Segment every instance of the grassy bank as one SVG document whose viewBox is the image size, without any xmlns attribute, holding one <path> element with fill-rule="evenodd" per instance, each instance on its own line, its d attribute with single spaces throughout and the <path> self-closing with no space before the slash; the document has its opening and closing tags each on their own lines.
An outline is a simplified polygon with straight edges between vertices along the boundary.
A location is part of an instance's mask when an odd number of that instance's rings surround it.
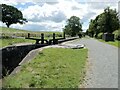
<svg viewBox="0 0 120 90">
<path fill-rule="evenodd" d="M 33 40 L 22 38 L 10 38 L 6 39 L 0 39 L 0 48 L 3 47 L 15 44 L 24 43 L 30 43 L 35 44 L 36 42 L 37 41 Z M 52 39 L 52 37 L 48 38 L 44 38 L 47 39 Z M 55 38 L 59 38 L 61 37 L 57 37 Z M 45 41 L 45 43 L 46 43 L 46 42 Z"/>
<path fill-rule="evenodd" d="M 3 47 L 15 44 L 24 43 L 30 43 L 35 44 L 36 42 L 36 40 L 32 40 L 23 38 L 10 38 L 6 39 L 0 39 L 0 48 Z M 51 38 L 44 38 L 48 40 L 50 39 L 53 39 L 53 37 L 49 37 Z M 57 37 L 55 38 L 59 38 L 61 37 Z M 40 40 L 39 43 L 41 42 Z M 39 39 L 39 38 L 38 37 L 38 39 Z M 46 43 L 46 42 L 45 41 L 45 43 Z"/>
<path fill-rule="evenodd" d="M 47 48 L 49 49 L 45 49 L 41 52 L 38 55 L 35 59 L 30 62 L 23 65 L 21 71 L 14 76 L 9 76 L 4 79 L 6 80 L 3 80 L 3 87 L 21 88 L 34 88 L 32 87 L 41 88 L 73 88 L 78 87 L 83 80 L 83 78 L 85 75 L 85 67 L 87 56 L 87 49 L 71 49 L 53 48 Z"/>
<path fill-rule="evenodd" d="M 53 34 L 54 33 L 56 34 L 56 38 L 61 38 L 62 36 L 62 32 L 47 32 L 41 31 L 40 32 L 36 31 L 31 31 L 23 30 L 12 28 L 0 27 L 0 37 L 8 37 L 3 39 L 0 38 L 0 48 L 6 46 L 12 45 L 18 43 L 25 43 L 23 42 L 28 43 L 35 43 L 35 40 L 31 40 L 25 39 L 23 38 L 28 36 L 28 33 L 30 33 L 30 37 L 37 38 L 42 38 L 40 37 L 41 33 L 44 33 L 44 38 L 47 39 L 52 39 L 53 37 L 52 38 Z M 17 37 L 24 37 L 22 38 L 14 38 L 16 39 L 11 38 L 12 36 Z"/>
<path fill-rule="evenodd" d="M 12 36 L 13 35 L 21 37 L 26 37 L 28 34 L 29 33 L 32 35 L 30 36 L 39 37 L 40 37 L 40 34 L 43 33 L 46 35 L 44 36 L 49 36 L 50 34 L 50 36 L 54 33 L 56 33 L 58 35 L 62 35 L 62 32 L 53 32 L 39 31 L 33 31 L 35 30 L 32 31 L 24 30 L 12 28 L 0 27 L 0 34 L 4 35 L 5 36 Z"/>
<path fill-rule="evenodd" d="M 98 40 L 105 43 L 115 46 L 120 48 L 120 41 L 114 40 L 116 41 L 109 41 L 107 42 L 101 39 L 96 39 Z"/>
<path fill-rule="evenodd" d="M 14 39 L 11 38 L 9 39 L 0 39 L 0 48 L 3 47 L 11 45 L 18 43 L 25 43 L 23 42 L 28 43 L 35 43 L 35 41 L 34 40 L 30 40 L 22 38 L 12 38 Z"/>
<path fill-rule="evenodd" d="M 5 33 L 12 33 L 10 32 L 15 33 L 52 33 L 50 34 L 55 33 L 57 33 L 58 34 L 62 32 L 48 32 L 44 31 L 46 32 L 42 31 L 36 31 L 32 30 L 34 31 L 24 30 L 12 28 L 2 27 L 0 27 L 0 32 Z"/>
</svg>

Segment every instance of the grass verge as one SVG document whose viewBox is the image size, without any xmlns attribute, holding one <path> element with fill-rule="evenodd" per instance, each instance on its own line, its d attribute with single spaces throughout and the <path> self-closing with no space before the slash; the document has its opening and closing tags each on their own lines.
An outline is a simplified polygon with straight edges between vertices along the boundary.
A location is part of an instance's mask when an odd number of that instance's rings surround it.
<svg viewBox="0 0 120 90">
<path fill-rule="evenodd" d="M 98 40 L 105 43 L 115 46 L 120 48 L 120 41 L 117 40 L 113 41 L 109 41 L 107 42 L 101 39 L 96 39 Z"/>
<path fill-rule="evenodd" d="M 34 40 L 30 40 L 22 38 L 12 38 L 8 39 L 0 39 L 0 47 L 3 47 L 11 45 L 18 43 L 23 43 L 24 42 L 31 43 L 35 43 L 35 41 Z"/>
<path fill-rule="evenodd" d="M 17 74 L 13 76 L 9 76 L 5 78 L 4 77 L 3 83 L 3 87 L 6 88 L 10 87 L 15 88 L 77 88 L 82 82 L 85 75 L 85 66 L 87 58 L 87 49 L 72 49 L 54 48 L 47 48 L 49 49 L 44 49 L 41 53 L 40 51 L 37 57 L 36 55 L 36 58 L 30 62 L 23 65 L 21 71 L 17 73 Z"/>
<path fill-rule="evenodd" d="M 6 39 L 0 39 L 0 48 L 3 47 L 15 44 L 24 43 L 30 43 L 35 44 L 36 42 L 36 40 L 32 40 L 23 38 L 10 38 Z M 52 39 L 52 37 L 48 38 L 44 38 L 48 40 L 51 39 Z M 61 37 L 55 37 L 59 39 Z M 39 38 L 38 37 L 38 39 L 39 39 Z M 40 42 L 39 41 L 39 43 L 40 43 Z M 46 43 L 46 42 L 45 41 L 45 43 Z"/>
</svg>

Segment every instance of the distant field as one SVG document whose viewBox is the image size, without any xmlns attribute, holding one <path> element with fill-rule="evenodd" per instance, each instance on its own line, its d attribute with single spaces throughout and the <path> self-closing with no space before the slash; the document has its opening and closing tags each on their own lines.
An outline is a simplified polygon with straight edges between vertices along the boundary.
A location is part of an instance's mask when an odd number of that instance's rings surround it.
<svg viewBox="0 0 120 90">
<path fill-rule="evenodd" d="M 18 43 L 25 43 L 23 42 L 28 43 L 33 43 L 34 45 L 35 41 L 33 40 L 31 40 L 20 38 L 11 39 L 13 38 L 9 39 L 0 39 L 0 48 L 3 47 L 11 45 Z"/>
<path fill-rule="evenodd" d="M 22 43 L 30 43 L 35 44 L 36 42 L 37 41 L 33 40 L 22 38 L 10 38 L 8 39 L 0 39 L 0 48 L 11 45 Z M 51 38 L 53 37 L 49 38 L 49 39 L 53 39 Z M 55 37 L 58 38 L 60 37 Z M 45 39 L 47 39 L 46 37 Z"/>
<path fill-rule="evenodd" d="M 51 34 L 55 33 L 58 34 L 62 34 L 62 32 L 45 32 L 41 31 L 43 32 L 31 31 L 23 30 L 12 28 L 0 27 L 0 33 L 11 34 L 21 34 L 19 33 L 24 34 L 30 33 L 33 34 L 41 34 L 42 33 L 47 34 Z"/>
<path fill-rule="evenodd" d="M 23 38 L 14 38 L 14 39 L 11 37 L 27 37 L 28 35 L 28 33 L 30 33 L 30 37 L 38 38 L 42 38 L 40 37 L 42 32 L 43 33 L 44 33 L 44 35 L 45 37 L 43 38 L 47 39 L 51 39 L 53 34 L 54 33 L 56 34 L 56 38 L 58 38 L 62 37 L 62 32 L 43 32 L 30 31 L 17 29 L 12 28 L 0 27 L 0 37 L 3 37 L 5 37 L 1 39 L 1 38 L 0 39 L 0 47 L 4 47 L 9 45 L 13 45 L 13 44 L 26 42 L 27 43 L 35 43 L 35 40 L 30 40 Z"/>
<path fill-rule="evenodd" d="M 27 32 L 32 32 L 30 31 L 23 30 L 12 28 L 0 27 L 0 32 L 5 33 L 14 33 L 19 32 L 17 33 L 24 32 L 22 33 Z"/>
</svg>

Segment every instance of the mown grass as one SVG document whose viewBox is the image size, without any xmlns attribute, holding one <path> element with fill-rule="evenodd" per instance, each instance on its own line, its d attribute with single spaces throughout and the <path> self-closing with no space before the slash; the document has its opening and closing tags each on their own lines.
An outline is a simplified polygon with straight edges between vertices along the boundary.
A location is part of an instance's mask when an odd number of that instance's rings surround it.
<svg viewBox="0 0 120 90">
<path fill-rule="evenodd" d="M 18 43 L 25 43 L 23 42 L 30 43 L 35 43 L 35 41 L 34 40 L 30 40 L 22 38 L 11 38 L 7 39 L 0 39 L 0 47 L 3 47 L 11 45 Z"/>
<path fill-rule="evenodd" d="M 98 39 L 99 41 L 112 45 L 120 48 L 120 41 L 117 40 L 113 41 L 109 41 L 107 42 L 101 39 Z"/>
<path fill-rule="evenodd" d="M 87 56 L 87 49 L 71 49 L 53 48 L 47 48 L 49 49 L 45 49 L 41 52 L 39 52 L 39 54 L 35 59 L 30 62 L 23 65 L 21 71 L 19 72 L 15 75 L 10 76 L 6 77 L 3 81 L 3 87 L 6 88 L 12 87 L 13 88 L 77 88 L 82 82 L 85 75 L 85 67 Z"/>
<path fill-rule="evenodd" d="M 3 47 L 15 44 L 24 43 L 30 43 L 35 44 L 36 42 L 36 40 L 27 39 L 23 38 L 9 38 L 5 39 L 0 39 L 0 48 Z M 44 39 L 50 40 L 48 39 L 52 39 L 52 37 L 48 38 L 47 37 Z M 59 38 L 61 37 L 56 37 L 56 39 Z M 39 44 L 41 42 L 40 40 Z M 36 38 L 39 39 L 41 38 Z M 45 41 L 45 43 L 46 43 L 46 42 Z"/>
</svg>

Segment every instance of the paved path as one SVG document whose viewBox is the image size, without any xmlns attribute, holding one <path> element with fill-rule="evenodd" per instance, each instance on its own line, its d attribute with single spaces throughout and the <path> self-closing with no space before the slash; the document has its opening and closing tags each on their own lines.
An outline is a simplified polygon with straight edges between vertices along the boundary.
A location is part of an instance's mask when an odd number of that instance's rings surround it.
<svg viewBox="0 0 120 90">
<path fill-rule="evenodd" d="M 87 73 L 85 80 L 84 85 L 85 88 L 118 88 L 118 48 L 107 44 L 105 43 L 100 42 L 94 39 L 82 39 L 82 40 L 74 42 L 75 44 L 79 44 L 79 43 L 87 45 L 85 46 L 89 49 L 88 56 L 89 54 L 88 62 L 88 66 L 89 64 L 88 68 Z"/>
</svg>

